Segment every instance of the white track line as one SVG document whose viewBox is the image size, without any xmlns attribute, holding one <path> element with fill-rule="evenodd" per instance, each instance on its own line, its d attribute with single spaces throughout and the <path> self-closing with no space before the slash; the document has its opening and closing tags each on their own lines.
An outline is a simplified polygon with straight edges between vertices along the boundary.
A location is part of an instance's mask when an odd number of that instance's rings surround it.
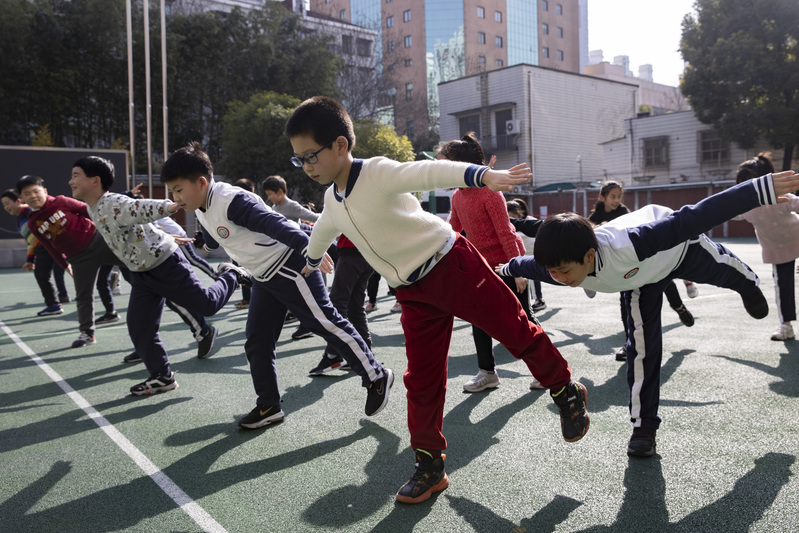
<svg viewBox="0 0 799 533">
<path fill-rule="evenodd" d="M 27 355 L 72 399 L 74 403 L 86 413 L 111 440 L 135 462 L 143 472 L 149 476 L 161 489 L 168 496 L 205 531 L 216 533 L 227 533 L 225 528 L 217 522 L 198 504 L 184 492 L 117 429 L 76 391 L 49 365 L 34 352 L 9 328 L 0 319 L 0 327 L 17 346 Z"/>
</svg>

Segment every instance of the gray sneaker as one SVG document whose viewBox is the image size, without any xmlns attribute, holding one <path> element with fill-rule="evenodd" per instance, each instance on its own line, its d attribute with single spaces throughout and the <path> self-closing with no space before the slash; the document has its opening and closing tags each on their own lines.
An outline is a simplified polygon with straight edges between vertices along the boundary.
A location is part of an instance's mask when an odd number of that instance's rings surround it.
<svg viewBox="0 0 799 533">
<path fill-rule="evenodd" d="M 482 391 L 488 388 L 495 388 L 499 386 L 500 381 L 496 372 L 490 372 L 480 369 L 476 375 L 466 383 L 463 385 L 464 391 L 472 393 Z"/>
</svg>

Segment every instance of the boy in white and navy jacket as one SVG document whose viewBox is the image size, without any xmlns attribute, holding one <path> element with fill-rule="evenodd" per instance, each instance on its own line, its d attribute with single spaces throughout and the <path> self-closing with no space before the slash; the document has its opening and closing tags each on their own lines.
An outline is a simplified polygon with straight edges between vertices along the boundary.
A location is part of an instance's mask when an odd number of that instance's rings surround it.
<svg viewBox="0 0 799 533">
<path fill-rule="evenodd" d="M 624 292 L 631 335 L 627 339 L 627 379 L 630 391 L 629 409 L 634 428 L 627 450 L 628 455 L 648 457 L 655 453 L 655 435 L 661 421 L 658 411 L 662 352 L 661 311 L 664 285 L 677 278 L 724 287 L 738 292 L 748 313 L 756 319 L 763 319 L 768 313 L 768 305 L 758 286 L 760 280 L 751 269 L 725 247 L 712 241 L 703 233 L 735 216 L 761 205 L 772 205 L 784 200 L 778 197 L 799 187 L 799 176 L 790 171 L 777 174 L 769 174 L 726 190 L 675 212 L 666 207 L 650 205 L 595 228 L 586 218 L 570 213 L 551 216 L 541 225 L 535 242 L 534 257 L 517 257 L 497 270 L 504 275 L 519 276 L 607 293 Z"/>
<path fill-rule="evenodd" d="M 165 299 L 200 315 L 211 316 L 224 306 L 240 283 L 249 281 L 246 273 L 230 264 L 222 263 L 217 280 L 207 288 L 203 286 L 182 254 L 173 238 L 150 223 L 177 211 L 178 205 L 169 200 L 134 199 L 122 194 L 107 192 L 114 180 L 114 167 L 110 161 L 90 155 L 75 162 L 69 184 L 73 190 L 73 197 L 86 201 L 89 213 L 99 232 L 113 253 L 130 271 L 131 292 L 127 315 L 127 326 L 136 353 L 141 358 L 150 374 L 150 378 L 130 388 L 133 395 L 144 395 L 176 389 L 178 385 L 171 370 L 168 355 L 159 335 L 160 320 Z"/>
<path fill-rule="evenodd" d="M 375 360 L 369 347 L 351 324 L 338 313 L 330 302 L 320 272 L 306 279 L 300 272 L 304 266 L 308 237 L 297 225 L 269 208 L 258 195 L 229 184 L 214 182 L 212 163 L 196 141 L 171 155 L 161 170 L 161 179 L 182 208 L 194 211 L 202 227 L 207 247 L 213 248 L 220 244 L 229 256 L 251 274 L 253 282 L 247 321 L 245 350 L 257 396 L 256 407 L 238 422 L 244 428 L 257 428 L 283 420 L 275 357 L 275 347 L 283 326 L 287 310 L 292 312 L 310 331 L 323 337 L 350 365 L 361 378 L 363 386 L 367 388 L 366 415 L 371 416 L 385 408 L 394 377 L 392 371 Z"/>
<path fill-rule="evenodd" d="M 339 102 L 319 95 L 303 102 L 291 115 L 284 130 L 294 150 L 293 165 L 301 167 L 310 178 L 323 185 L 332 184 L 325 193 L 324 208 L 313 229 L 308 249 L 308 264 L 302 272 L 308 275 L 325 262 L 322 255 L 339 232 L 351 240 L 375 270 L 397 289 L 397 299 L 401 306 L 408 367 L 404 376 L 408 402 L 408 421 L 412 447 L 416 453 L 416 472 L 395 497 L 402 503 L 419 503 L 449 486 L 442 452 L 448 444 L 442 433 L 449 347 L 455 315 L 475 325 L 506 346 L 512 355 L 523 360 L 543 385 L 549 389 L 561 413 L 562 434 L 567 441 L 577 441 L 586 434 L 590 421 L 585 405 L 586 387 L 572 381 L 570 367 L 540 327 L 530 321 L 513 292 L 489 267 L 477 250 L 441 219 L 424 211 L 412 193 L 440 188 L 489 186 L 495 190 L 507 190 L 530 179 L 529 167 L 520 164 L 508 171 L 496 171 L 488 167 L 450 161 L 424 161 L 401 163 L 380 157 L 364 160 L 354 159 L 351 152 L 356 142 L 351 120 Z"/>
</svg>

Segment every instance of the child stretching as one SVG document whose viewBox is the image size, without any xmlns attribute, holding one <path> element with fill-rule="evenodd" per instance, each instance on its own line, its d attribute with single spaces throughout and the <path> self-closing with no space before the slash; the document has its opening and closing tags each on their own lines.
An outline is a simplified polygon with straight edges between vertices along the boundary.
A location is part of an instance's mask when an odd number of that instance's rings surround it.
<svg viewBox="0 0 799 533">
<path fill-rule="evenodd" d="M 196 142 L 173 153 L 161 169 L 161 179 L 181 207 L 195 213 L 204 233 L 206 246 L 213 249 L 218 241 L 230 257 L 250 272 L 254 280 L 247 319 L 245 350 L 257 396 L 256 407 L 238 422 L 241 427 L 257 428 L 283 420 L 275 359 L 275 346 L 284 323 L 287 309 L 312 331 L 323 337 L 350 365 L 361 377 L 363 386 L 367 388 L 366 415 L 371 416 L 380 412 L 387 403 L 394 373 L 375 360 L 370 349 L 351 324 L 340 316 L 330 302 L 320 272 L 307 279 L 299 273 L 305 265 L 304 252 L 308 245 L 308 236 L 294 223 L 267 207 L 259 196 L 229 184 L 213 181 L 213 168 L 209 158 Z"/>
<path fill-rule="evenodd" d="M 75 285 L 76 301 L 80 334 L 72 344 L 73 349 L 95 344 L 94 289 L 96 284 L 106 310 L 105 317 L 116 316 L 113 298 L 107 279 L 98 279 L 98 272 L 102 265 L 124 265 L 110 249 L 98 232 L 88 213 L 87 205 L 83 202 L 63 196 L 53 197 L 47 194 L 43 179 L 38 176 L 27 175 L 17 180 L 16 189 L 20 196 L 32 209 L 28 221 L 29 230 L 36 236 L 58 265 L 73 277 Z"/>
<path fill-rule="evenodd" d="M 785 194 L 789 201 L 778 205 L 758 207 L 737 217 L 751 223 L 755 228 L 756 235 L 762 249 L 762 259 L 764 263 L 772 264 L 772 268 L 780 326 L 770 338 L 775 341 L 783 341 L 796 338 L 790 321 L 796 320 L 796 313 L 794 279 L 794 270 L 795 260 L 799 254 L 799 198 L 793 194 Z M 745 161 L 739 167 L 736 182 L 741 183 L 766 173 L 774 173 L 773 164 L 768 154 L 761 153 L 756 158 Z"/>
<path fill-rule="evenodd" d="M 760 205 L 773 205 L 788 199 L 778 197 L 799 187 L 799 176 L 790 171 L 778 174 L 769 174 L 736 186 L 675 212 L 662 206 L 650 205 L 605 225 L 594 228 L 588 219 L 572 213 L 561 214 L 549 218 L 541 225 L 536 239 L 534 257 L 515 258 L 499 270 L 506 275 L 521 276 L 609 293 L 624 291 L 631 335 L 628 341 L 627 379 L 630 392 L 629 409 L 634 428 L 627 450 L 628 455 L 648 457 L 655 453 L 655 435 L 661 420 L 658 412 L 662 350 L 661 312 L 663 287 L 675 277 L 732 289 L 739 293 L 747 313 L 760 320 L 768 314 L 768 305 L 758 286 L 759 281 L 754 272 L 729 250 L 707 238 L 703 233 L 741 213 Z"/>
<path fill-rule="evenodd" d="M 467 239 L 473 244 L 491 267 L 506 263 L 512 258 L 525 254 L 524 244 L 509 221 L 505 199 L 501 193 L 488 188 L 460 187 L 453 194 L 449 222 L 455 232 L 465 231 Z M 463 385 L 464 391 L 472 393 L 499 386 L 500 381 L 496 371 L 493 350 L 493 339 L 484 331 L 473 324 L 472 329 L 478 364 L 478 373 Z M 473 132 L 469 132 L 460 139 L 447 142 L 439 150 L 437 159 L 472 163 L 484 166 L 486 162 L 482 147 Z M 506 278 L 501 279 L 514 293 L 528 318 L 535 321 L 531 310 L 526 278 Z"/>
<path fill-rule="evenodd" d="M 325 207 L 312 232 L 304 275 L 311 275 L 322 264 L 326 248 L 342 231 L 391 286 L 397 287 L 397 298 L 401 306 L 408 367 L 404 375 L 408 404 L 408 421 L 412 445 L 416 455 L 416 470 L 411 479 L 398 490 L 397 501 L 417 504 L 449 486 L 442 452 L 447 444 L 442 432 L 447 373 L 447 358 L 455 315 L 477 326 L 506 346 L 515 357 L 522 359 L 541 382 L 549 389 L 560 411 L 563 438 L 576 442 L 586 434 L 590 421 L 585 405 L 586 387 L 572 381 L 568 364 L 540 327 L 530 321 L 513 292 L 489 267 L 474 247 L 441 219 L 425 211 L 410 192 L 466 186 L 508 190 L 532 177 L 528 167 L 522 163 L 508 171 L 496 171 L 484 166 L 451 161 L 423 161 L 400 163 L 381 157 L 364 160 L 354 159 L 351 152 L 356 142 L 351 119 L 340 103 L 321 95 L 304 101 L 291 115 L 284 129 L 294 151 L 292 163 L 321 185 L 332 184 L 325 193 Z"/>
<path fill-rule="evenodd" d="M 37 313 L 38 316 L 49 316 L 63 313 L 62 304 L 70 301 L 64 282 L 64 270 L 54 262 L 52 257 L 31 231 L 28 225 L 28 219 L 32 209 L 23 202 L 16 191 L 11 188 L 0 193 L 0 200 L 5 211 L 16 218 L 17 227 L 20 234 L 27 242 L 27 254 L 26 259 L 21 268 L 27 272 L 33 271 L 41 293 L 44 298 L 46 307 Z M 50 276 L 55 279 L 56 286 L 54 286 Z"/>
<path fill-rule="evenodd" d="M 127 326 L 136 354 L 140 357 L 150 374 L 148 379 L 131 387 L 130 392 L 135 395 L 146 395 L 178 388 L 166 350 L 159 336 L 159 327 L 165 299 L 194 313 L 210 316 L 216 313 L 229 299 L 239 283 L 248 281 L 247 274 L 228 263 L 219 264 L 220 274 L 211 286 L 204 288 L 172 237 L 155 227 L 150 223 L 177 211 L 178 205 L 169 200 L 135 199 L 122 194 L 108 192 L 115 179 L 114 165 L 108 160 L 89 155 L 74 162 L 70 183 L 75 197 L 85 201 L 99 232 L 118 258 L 130 272 L 131 291 L 127 315 Z M 207 333 L 215 337 L 216 331 Z"/>
<path fill-rule="evenodd" d="M 588 218 L 594 225 L 602 225 L 628 213 L 629 209 L 622 203 L 624 190 L 621 183 L 614 181 L 607 181 L 602 186 L 594 209 Z M 681 321 L 685 326 L 690 327 L 694 325 L 694 318 L 684 305 L 674 282 L 671 281 L 665 285 L 664 291 L 670 306 L 678 315 Z M 630 338 L 630 332 L 628 327 L 627 308 L 625 302 L 625 296 L 621 292 L 620 297 L 621 316 L 626 340 Z M 627 340 L 615 355 L 616 361 L 625 361 L 627 357 Z M 690 286 L 695 287 L 694 283 L 686 281 L 686 287 Z"/>
</svg>

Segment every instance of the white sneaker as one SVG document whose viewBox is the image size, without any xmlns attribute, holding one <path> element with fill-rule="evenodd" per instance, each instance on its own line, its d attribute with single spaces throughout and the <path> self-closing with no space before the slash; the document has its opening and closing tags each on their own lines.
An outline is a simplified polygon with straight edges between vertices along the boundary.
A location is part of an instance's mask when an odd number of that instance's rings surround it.
<svg viewBox="0 0 799 533">
<path fill-rule="evenodd" d="M 535 378 L 534 378 L 531 383 L 529 388 L 531 389 L 529 390 L 543 390 L 546 388 L 541 385 L 541 383 Z"/>
<path fill-rule="evenodd" d="M 697 297 L 699 293 L 698 288 L 695 283 L 691 282 L 685 282 L 686 289 L 687 291 L 687 295 L 692 299 Z"/>
<path fill-rule="evenodd" d="M 479 392 L 484 390 L 487 388 L 496 388 L 500 382 L 497 373 L 495 372 L 490 373 L 487 371 L 480 369 L 477 375 L 467 382 L 463 387 L 466 392 Z"/>
<path fill-rule="evenodd" d="M 398 302 L 397 302 L 391 307 L 390 312 L 393 313 L 400 313 L 402 312 L 402 308 L 400 303 Z"/>
<path fill-rule="evenodd" d="M 780 325 L 780 326 L 771 337 L 771 340 L 776 341 L 782 341 L 795 339 L 794 331 L 790 323 L 784 323 Z"/>
</svg>

